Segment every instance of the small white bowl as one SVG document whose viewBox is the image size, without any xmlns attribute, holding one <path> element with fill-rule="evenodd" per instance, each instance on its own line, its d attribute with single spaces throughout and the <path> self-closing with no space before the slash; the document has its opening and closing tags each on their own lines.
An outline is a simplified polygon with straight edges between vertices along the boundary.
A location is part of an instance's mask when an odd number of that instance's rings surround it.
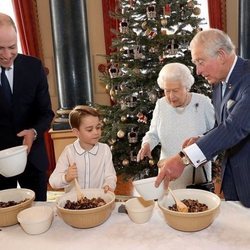
<svg viewBox="0 0 250 250">
<path fill-rule="evenodd" d="M 6 177 L 10 177 L 15 176 L 24 172 L 26 166 L 27 160 L 27 145 L 21 145 L 23 146 L 18 146 L 10 148 L 3 150 L 0 151 L 0 174 Z"/>
<path fill-rule="evenodd" d="M 126 201 L 125 206 L 129 217 L 134 223 L 141 224 L 146 223 L 151 218 L 155 204 L 156 203 L 152 200 L 148 201 L 145 200 L 141 197 L 135 197 L 137 198 L 132 198 Z"/>
<path fill-rule="evenodd" d="M 29 234 L 40 234 L 46 232 L 50 227 L 52 223 L 54 215 L 53 210 L 51 207 L 45 206 L 36 206 L 25 209 L 19 213 L 18 213 L 17 217 L 18 221 L 25 232 Z"/>
<path fill-rule="evenodd" d="M 165 191 L 164 189 L 164 185 L 163 180 L 161 183 L 159 187 L 157 189 L 155 186 L 155 182 L 157 177 L 152 177 L 150 178 L 142 179 L 134 181 L 133 180 L 133 184 L 137 192 L 142 196 L 144 200 L 155 200 L 160 198 L 164 195 Z"/>
</svg>

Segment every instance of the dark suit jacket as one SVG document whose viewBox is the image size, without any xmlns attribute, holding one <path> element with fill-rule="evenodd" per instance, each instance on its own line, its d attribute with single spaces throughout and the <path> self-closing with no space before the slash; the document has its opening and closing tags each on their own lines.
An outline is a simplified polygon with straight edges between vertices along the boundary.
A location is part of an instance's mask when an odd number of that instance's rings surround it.
<svg viewBox="0 0 250 250">
<path fill-rule="evenodd" d="M 49 129 L 52 120 L 54 116 L 54 114 L 51 108 L 51 104 L 46 76 L 41 61 L 36 58 L 19 54 L 18 55 L 14 62 L 13 89 L 13 95 L 12 106 L 10 107 L 5 103 L 1 91 L 0 94 L 0 150 L 14 146 L 21 145 L 23 139 L 16 136 L 17 133 L 25 129 L 34 128 L 38 134 L 37 140 L 35 140 L 28 156 L 28 161 L 37 168 L 44 171 L 48 166 L 48 162 L 43 135 L 45 131 Z"/>
<path fill-rule="evenodd" d="M 200 148 L 208 160 L 215 156 L 220 152 L 225 151 L 225 154 L 222 171 L 222 175 L 223 179 L 222 184 L 223 191 L 226 199 L 231 200 L 235 200 L 235 192 L 236 192 L 239 200 L 246 206 L 250 207 L 250 62 L 241 58 L 238 58 L 228 82 L 224 97 L 221 99 L 221 84 L 216 84 L 213 91 L 213 96 L 212 100 L 215 107 L 217 126 L 212 130 L 200 139 L 197 143 Z"/>
</svg>

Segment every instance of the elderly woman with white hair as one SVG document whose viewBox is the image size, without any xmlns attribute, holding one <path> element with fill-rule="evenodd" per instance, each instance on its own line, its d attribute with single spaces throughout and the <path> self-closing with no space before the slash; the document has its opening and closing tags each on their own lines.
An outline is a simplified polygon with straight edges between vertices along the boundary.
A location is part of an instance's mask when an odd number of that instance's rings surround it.
<svg viewBox="0 0 250 250">
<path fill-rule="evenodd" d="M 167 158 L 181 151 L 184 140 L 193 136 L 201 135 L 214 127 L 215 119 L 214 109 L 210 99 L 206 95 L 190 92 L 191 87 L 194 83 L 194 79 L 189 68 L 183 64 L 179 63 L 169 63 L 162 68 L 159 74 L 157 81 L 160 88 L 164 90 L 165 96 L 157 100 L 149 130 L 143 138 L 141 148 L 137 156 L 137 160 L 139 161 L 146 157 L 151 157 L 151 152 L 159 143 L 161 146 L 160 160 Z M 169 184 L 173 189 L 184 188 L 188 185 L 192 184 L 193 172 L 193 166 L 190 165 L 186 167 L 180 178 Z M 195 183 L 200 183 L 206 181 L 202 168 L 196 168 Z M 205 169 L 209 181 L 212 179 L 211 162 L 206 164 Z"/>
</svg>

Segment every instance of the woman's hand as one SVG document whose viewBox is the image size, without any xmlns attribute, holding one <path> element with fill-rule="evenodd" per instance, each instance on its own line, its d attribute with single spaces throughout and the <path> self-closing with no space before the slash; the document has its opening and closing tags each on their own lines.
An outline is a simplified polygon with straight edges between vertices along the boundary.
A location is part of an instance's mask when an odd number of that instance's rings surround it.
<svg viewBox="0 0 250 250">
<path fill-rule="evenodd" d="M 139 162 L 139 161 L 144 159 L 145 156 L 146 158 L 146 156 L 150 158 L 152 158 L 151 154 L 150 147 L 149 143 L 147 143 L 143 144 L 143 145 L 139 151 L 137 155 L 137 162 Z"/>
<path fill-rule="evenodd" d="M 182 145 L 182 148 L 184 148 L 192 144 L 196 143 L 199 138 L 199 136 L 197 137 L 193 137 L 186 139 Z"/>
</svg>

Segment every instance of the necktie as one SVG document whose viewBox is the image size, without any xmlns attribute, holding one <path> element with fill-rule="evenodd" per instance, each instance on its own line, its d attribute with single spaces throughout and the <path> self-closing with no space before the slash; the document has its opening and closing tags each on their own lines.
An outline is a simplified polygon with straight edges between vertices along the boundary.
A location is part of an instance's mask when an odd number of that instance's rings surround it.
<svg viewBox="0 0 250 250">
<path fill-rule="evenodd" d="M 1 77 L 1 87 L 2 89 L 7 102 L 9 103 L 7 104 L 11 104 L 12 98 L 12 94 L 9 82 L 7 77 L 5 73 L 5 68 L 1 67 L 2 68 Z"/>
</svg>

